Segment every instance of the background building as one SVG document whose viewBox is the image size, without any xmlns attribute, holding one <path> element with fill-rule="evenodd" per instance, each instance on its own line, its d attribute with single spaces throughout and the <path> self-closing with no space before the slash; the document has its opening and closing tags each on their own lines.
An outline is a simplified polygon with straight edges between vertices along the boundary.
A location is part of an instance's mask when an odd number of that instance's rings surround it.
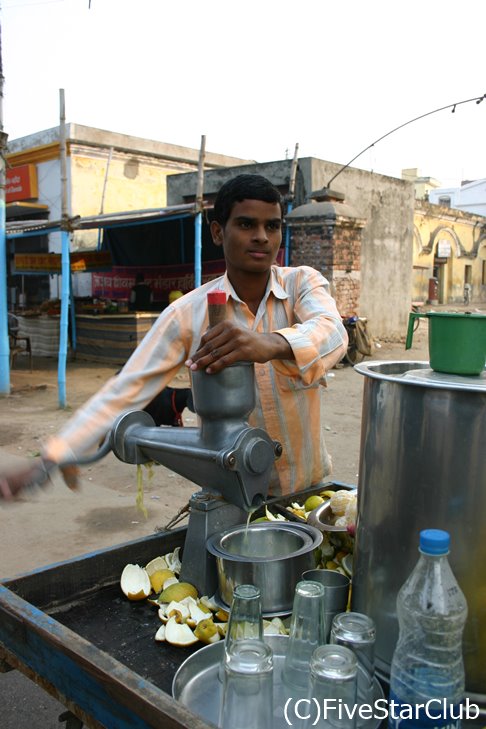
<svg viewBox="0 0 486 729">
<path fill-rule="evenodd" d="M 403 338 L 412 302 L 432 300 L 445 304 L 463 301 L 464 284 L 471 284 L 472 302 L 486 301 L 486 270 L 485 217 L 426 201 L 440 190 L 437 179 L 420 176 L 417 168 L 403 169 L 402 180 L 314 158 L 299 159 L 293 195 L 289 195 L 292 160 L 258 163 L 206 152 L 204 176 L 204 201 L 209 207 L 222 183 L 242 172 L 266 175 L 280 190 L 287 203 L 287 226 L 284 232 L 285 243 L 280 262 L 312 265 L 327 276 L 342 315 L 358 314 L 367 317 L 375 338 Z M 186 220 L 172 219 L 148 225 L 140 219 L 142 211 L 184 205 L 191 210 L 196 197 L 199 151 L 72 124 L 67 125 L 67 201 L 69 218 L 133 211 L 133 218 L 102 230 L 80 226 L 71 232 L 71 251 L 108 249 L 115 267 L 110 278 L 88 273 L 73 274 L 74 296 L 118 296 L 112 280 L 122 274 L 126 278 L 138 268 L 154 268 L 154 283 L 160 292 L 194 285 L 194 222 L 193 216 L 186 212 Z M 7 222 L 22 219 L 61 220 L 61 171 L 59 127 L 9 142 L 7 192 Z M 59 296 L 59 275 L 20 276 L 11 271 L 8 284 L 13 292 L 25 292 L 28 300 Z M 17 251 L 59 253 L 61 233 L 48 231 L 43 235 L 9 240 L 10 260 Z M 222 272 L 221 250 L 213 246 L 206 219 L 202 226 L 203 280 Z M 479 194 L 483 180 L 467 190 Z"/>
<path fill-rule="evenodd" d="M 329 279 L 340 310 L 343 315 L 355 312 L 368 318 L 372 333 L 377 337 L 399 337 L 404 335 L 411 304 L 412 276 L 414 190 L 413 183 L 354 168 L 342 169 L 342 165 L 313 158 L 299 159 L 292 213 L 289 259 L 290 264 L 306 264 L 317 268 Z M 246 165 L 236 168 L 212 170 L 205 173 L 204 199 L 212 200 L 223 182 L 240 172 L 259 173 L 270 179 L 285 196 L 289 188 L 291 160 Z M 173 176 L 168 180 L 168 203 L 172 205 L 192 201 L 195 181 L 194 173 Z M 314 212 L 307 210 L 311 218 L 301 218 L 302 225 L 296 226 L 295 216 L 300 205 L 318 203 L 319 192 L 330 187 L 344 198 Z M 342 260 L 345 249 L 347 260 Z"/>
<path fill-rule="evenodd" d="M 473 305 L 486 302 L 486 217 L 426 202 L 417 200 L 415 204 L 413 258 L 414 273 L 413 278 L 413 300 L 417 302 L 426 302 L 442 304 L 462 303 L 464 299 L 464 288 L 467 283 L 470 287 L 470 300 Z"/>
<path fill-rule="evenodd" d="M 163 207 L 167 205 L 167 178 L 174 173 L 197 170 L 199 150 L 131 136 L 70 123 L 66 125 L 67 156 L 66 189 L 68 215 L 85 217 L 105 213 Z M 6 214 L 7 222 L 20 219 L 61 220 L 61 161 L 60 126 L 9 141 L 7 155 Z M 23 280 L 11 273 L 8 282 L 11 292 L 23 290 L 28 300 L 57 296 L 58 276 L 24 276 Z M 57 232 L 10 242 L 9 255 L 10 263 L 15 252 L 48 252 L 59 253 L 61 249 L 61 235 Z M 96 249 L 99 241 L 98 230 L 75 230 L 71 235 L 71 251 Z M 210 169 L 243 163 L 248 160 L 205 152 L 205 168 Z M 91 294 L 91 275 L 78 274 L 76 278 L 76 295 L 87 295 Z"/>
<path fill-rule="evenodd" d="M 421 176 L 418 168 L 409 168 L 405 169 L 402 169 L 402 179 L 414 183 L 415 198 L 419 200 L 428 200 L 430 195 L 436 188 L 440 187 L 440 182 L 434 178 L 426 176 Z"/>
<path fill-rule="evenodd" d="M 430 192 L 429 197 L 429 201 L 442 207 L 452 208 L 466 212 L 486 216 L 486 178 L 473 181 L 464 181 L 459 188 L 438 188 Z"/>
</svg>

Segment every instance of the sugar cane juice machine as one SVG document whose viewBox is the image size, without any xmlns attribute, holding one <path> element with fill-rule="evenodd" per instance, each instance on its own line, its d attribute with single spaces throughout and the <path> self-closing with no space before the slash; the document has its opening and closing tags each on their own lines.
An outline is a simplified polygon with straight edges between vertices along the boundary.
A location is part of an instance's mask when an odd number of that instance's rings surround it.
<svg viewBox="0 0 486 729">
<path fill-rule="evenodd" d="M 281 454 L 281 446 L 262 429 L 250 427 L 246 421 L 255 404 L 254 365 L 249 363 L 239 363 L 214 374 L 208 374 L 202 370 L 192 372 L 193 404 L 200 419 L 200 427 L 157 427 L 149 414 L 143 411 L 133 411 L 120 416 L 115 423 L 110 435 L 110 446 L 115 455 L 124 462 L 138 464 L 156 461 L 201 486 L 201 490 L 191 497 L 188 530 L 183 551 L 181 579 L 194 585 L 201 594 L 214 594 L 217 586 L 217 575 L 210 556 L 205 549 L 206 540 L 217 531 L 246 521 L 248 512 L 258 507 L 267 497 L 270 475 L 274 460 Z"/>
<path fill-rule="evenodd" d="M 247 419 L 255 405 L 254 364 L 241 361 L 214 374 L 209 374 L 202 370 L 191 371 L 193 398 L 195 410 L 200 419 L 200 427 L 157 427 L 152 417 L 146 411 L 132 411 L 119 416 L 102 448 L 93 456 L 79 459 L 77 463 L 89 463 L 102 457 L 111 450 L 122 461 L 138 465 L 154 461 L 163 465 L 201 486 L 201 490 L 191 496 L 188 529 L 183 551 L 181 579 L 194 585 L 201 594 L 213 595 L 217 587 L 217 575 L 213 557 L 205 549 L 207 539 L 215 533 L 246 521 L 249 513 L 262 504 L 267 496 L 271 472 L 275 459 L 281 455 L 282 449 L 280 443 L 273 441 L 263 429 L 248 426 Z M 214 326 L 226 317 L 226 294 L 219 291 L 208 293 L 208 309 L 209 327 Z"/>
</svg>

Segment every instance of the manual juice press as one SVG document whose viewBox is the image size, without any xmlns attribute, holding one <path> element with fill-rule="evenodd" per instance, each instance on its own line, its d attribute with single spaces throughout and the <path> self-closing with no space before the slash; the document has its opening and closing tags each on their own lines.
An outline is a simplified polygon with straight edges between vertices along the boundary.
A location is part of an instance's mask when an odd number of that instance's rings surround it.
<svg viewBox="0 0 486 729">
<path fill-rule="evenodd" d="M 157 427 L 151 416 L 144 411 L 132 411 L 119 416 L 109 436 L 109 445 L 116 456 L 125 463 L 140 464 L 156 461 L 201 486 L 201 490 L 191 497 L 188 529 L 183 551 L 181 579 L 194 585 L 201 594 L 213 595 L 217 587 L 217 577 L 214 559 L 205 549 L 207 539 L 216 532 L 246 521 L 249 512 L 257 508 L 267 497 L 270 475 L 275 459 L 281 455 L 281 444 L 271 439 L 264 429 L 249 427 L 247 420 L 255 405 L 254 365 L 243 361 L 214 374 L 208 374 L 202 370 L 191 371 L 194 407 L 200 419 L 200 427 Z M 209 325 L 213 326 L 224 318 L 226 295 L 222 292 L 212 292 L 225 299 L 208 296 Z"/>
</svg>

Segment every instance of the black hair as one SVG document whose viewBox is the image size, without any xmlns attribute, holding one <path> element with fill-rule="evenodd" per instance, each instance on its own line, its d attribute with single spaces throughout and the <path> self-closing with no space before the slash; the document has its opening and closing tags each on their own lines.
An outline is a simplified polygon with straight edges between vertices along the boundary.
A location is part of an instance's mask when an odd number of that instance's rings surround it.
<svg viewBox="0 0 486 729">
<path fill-rule="evenodd" d="M 261 201 L 271 203 L 277 203 L 280 205 L 282 217 L 284 213 L 282 196 L 277 188 L 267 179 L 261 175 L 251 174 L 241 174 L 225 182 L 220 189 L 216 197 L 212 218 L 224 227 L 230 217 L 233 206 L 237 202 L 241 202 L 248 199 Z"/>
</svg>

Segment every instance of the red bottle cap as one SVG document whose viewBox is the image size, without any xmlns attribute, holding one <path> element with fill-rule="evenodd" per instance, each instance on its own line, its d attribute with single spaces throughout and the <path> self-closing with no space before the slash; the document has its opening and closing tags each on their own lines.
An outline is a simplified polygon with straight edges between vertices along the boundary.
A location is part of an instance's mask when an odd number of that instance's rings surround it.
<svg viewBox="0 0 486 729">
<path fill-rule="evenodd" d="M 216 291 L 212 291 L 207 294 L 207 303 L 210 305 L 226 305 L 226 292 L 219 290 Z"/>
</svg>

